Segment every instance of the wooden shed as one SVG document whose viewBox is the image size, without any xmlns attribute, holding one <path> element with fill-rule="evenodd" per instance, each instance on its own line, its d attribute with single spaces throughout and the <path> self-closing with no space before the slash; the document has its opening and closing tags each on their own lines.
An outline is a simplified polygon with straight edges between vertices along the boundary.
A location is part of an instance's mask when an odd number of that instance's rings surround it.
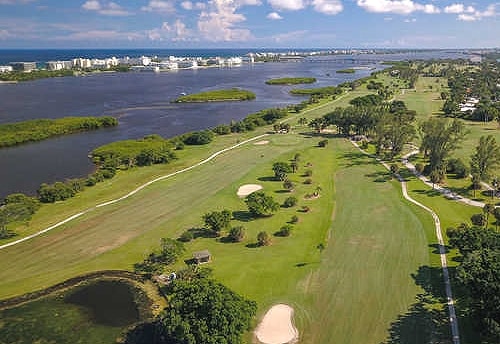
<svg viewBox="0 0 500 344">
<path fill-rule="evenodd" d="M 198 264 L 207 263 L 211 261 L 211 255 L 209 251 L 208 250 L 204 250 L 202 251 L 196 252 L 193 254 L 193 258 L 196 264 Z"/>
</svg>

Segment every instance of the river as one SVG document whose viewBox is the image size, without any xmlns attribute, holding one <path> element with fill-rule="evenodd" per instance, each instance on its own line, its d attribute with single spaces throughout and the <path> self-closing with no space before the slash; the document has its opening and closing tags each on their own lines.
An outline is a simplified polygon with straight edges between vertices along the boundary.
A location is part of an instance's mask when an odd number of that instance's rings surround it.
<svg viewBox="0 0 500 344">
<path fill-rule="evenodd" d="M 293 96 L 288 93 L 292 86 L 266 86 L 265 81 L 271 78 L 288 77 L 316 77 L 317 83 L 303 87 L 317 87 L 334 85 L 369 75 L 373 71 L 368 69 L 358 69 L 355 74 L 337 74 L 335 70 L 354 67 L 384 68 L 378 63 L 383 59 L 401 59 L 403 55 L 369 55 L 354 58 L 350 56 L 307 59 L 300 62 L 245 64 L 239 67 L 227 68 L 213 68 L 156 73 L 149 72 L 101 73 L 78 77 L 50 78 L 15 84 L 0 84 L 0 124 L 39 118 L 57 118 L 69 116 L 95 116 L 110 115 L 119 118 L 119 127 L 64 136 L 20 146 L 0 149 L 0 198 L 15 192 L 22 192 L 33 195 L 41 183 L 50 183 L 70 178 L 86 176 L 94 167 L 88 157 L 89 152 L 100 145 L 119 140 L 140 138 L 149 134 L 158 134 L 167 138 L 190 131 L 203 129 L 243 118 L 249 114 L 266 108 L 283 106 L 301 101 L 306 98 Z M 203 90 L 239 87 L 256 93 L 256 100 L 241 102 L 178 104 L 169 102 L 183 93 L 195 93 Z"/>
</svg>

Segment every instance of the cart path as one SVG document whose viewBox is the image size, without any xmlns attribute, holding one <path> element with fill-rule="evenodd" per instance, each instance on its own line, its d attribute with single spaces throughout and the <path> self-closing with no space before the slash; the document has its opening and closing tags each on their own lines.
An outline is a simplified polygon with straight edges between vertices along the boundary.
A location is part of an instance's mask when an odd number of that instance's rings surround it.
<svg viewBox="0 0 500 344">
<path fill-rule="evenodd" d="M 232 150 L 252 141 L 260 139 L 269 135 L 268 133 L 256 136 L 238 143 L 232 146 L 225 148 L 214 153 L 207 158 L 193 165 L 177 171 L 154 179 L 145 183 L 123 196 L 119 198 L 102 203 L 96 205 L 83 211 L 73 215 L 55 224 L 40 231 L 25 237 L 0 246 L 0 250 L 13 246 L 34 238 L 42 234 L 46 233 L 88 213 L 98 208 L 104 207 L 121 201 L 130 197 L 152 184 L 174 176 L 191 170 L 212 160 L 218 156 L 228 151 Z"/>
<path fill-rule="evenodd" d="M 406 181 L 398 174 L 395 174 L 401 184 L 403 197 L 407 200 L 429 212 L 434 220 L 436 236 L 438 240 L 439 252 L 443 274 L 443 278 L 445 286 L 445 290 L 449 315 L 449 319 L 451 330 L 453 344 L 460 344 L 458 324 L 452 293 L 451 285 L 447 263 L 445 244 L 443 239 L 439 217 L 433 210 L 421 203 L 415 200 L 408 194 Z M 357 143 L 353 141 L 351 141 L 353 145 L 359 149 L 363 153 L 374 158 L 381 163 L 384 167 L 390 171 L 390 166 L 385 162 L 361 149 Z M 408 168 L 408 159 L 410 156 L 418 153 L 418 151 L 413 151 L 402 157 L 402 161 Z M 414 167 L 412 172 L 415 172 Z"/>
</svg>

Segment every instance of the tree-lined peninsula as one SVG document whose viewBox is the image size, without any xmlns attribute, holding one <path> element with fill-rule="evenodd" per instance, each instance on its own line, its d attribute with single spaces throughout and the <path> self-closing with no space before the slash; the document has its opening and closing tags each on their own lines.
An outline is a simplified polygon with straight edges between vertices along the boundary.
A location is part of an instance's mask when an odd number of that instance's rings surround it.
<svg viewBox="0 0 500 344">
<path fill-rule="evenodd" d="M 79 132 L 95 130 L 100 128 L 117 126 L 118 122 L 116 118 L 108 116 L 102 117 L 66 117 L 58 119 L 39 119 L 13 123 L 9 123 L 0 125 L 0 148 L 4 147 L 15 146 L 23 143 L 41 141 L 48 138 L 61 135 L 65 135 Z"/>
</svg>

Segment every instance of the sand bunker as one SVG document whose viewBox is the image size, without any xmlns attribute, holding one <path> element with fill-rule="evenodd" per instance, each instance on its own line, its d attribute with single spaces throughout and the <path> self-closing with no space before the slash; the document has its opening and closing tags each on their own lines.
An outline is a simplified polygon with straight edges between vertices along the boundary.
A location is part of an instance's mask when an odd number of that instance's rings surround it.
<svg viewBox="0 0 500 344">
<path fill-rule="evenodd" d="M 240 197 L 244 197 L 250 194 L 263 188 L 261 185 L 255 184 L 247 184 L 239 187 L 237 194 Z"/>
<path fill-rule="evenodd" d="M 283 304 L 277 304 L 270 309 L 265 315 L 255 332 L 258 341 L 265 344 L 275 344 L 294 343 L 298 338 L 298 332 L 292 322 L 293 310 L 290 306 Z"/>
<path fill-rule="evenodd" d="M 254 145 L 264 145 L 269 144 L 269 141 L 267 140 L 263 140 L 261 141 L 255 142 Z"/>
</svg>

